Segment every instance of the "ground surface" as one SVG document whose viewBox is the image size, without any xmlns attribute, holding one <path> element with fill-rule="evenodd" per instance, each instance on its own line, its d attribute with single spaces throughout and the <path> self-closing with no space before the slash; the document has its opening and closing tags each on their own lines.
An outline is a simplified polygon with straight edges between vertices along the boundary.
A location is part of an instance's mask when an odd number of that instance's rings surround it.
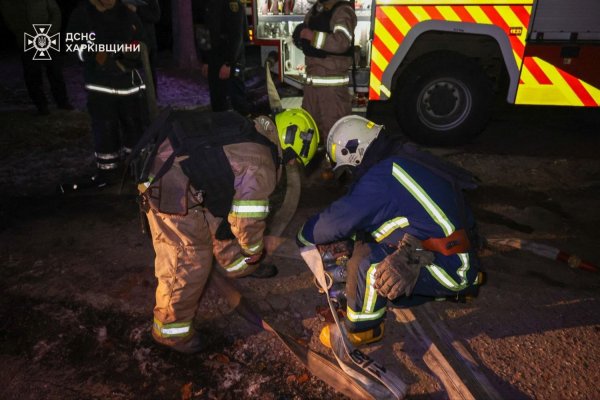
<svg viewBox="0 0 600 400">
<path fill-rule="evenodd" d="M 8 57 L 0 64 L 0 193 L 0 363 L 0 399 L 340 399 L 344 397 L 309 373 L 272 334 L 257 330 L 231 311 L 223 298 L 212 289 L 205 294 L 196 323 L 209 344 L 205 353 L 186 357 L 155 346 L 149 337 L 155 282 L 152 269 L 153 253 L 149 240 L 140 233 L 137 209 L 132 188 L 77 193 L 66 196 L 55 193 L 56 185 L 92 170 L 91 142 L 80 73 L 75 65 L 66 68 L 71 96 L 78 111 L 54 111 L 48 118 L 33 115 L 14 58 Z M 481 254 L 489 279 L 476 300 L 466 304 L 448 302 L 427 304 L 427 312 L 447 327 L 453 338 L 471 353 L 483 374 L 503 398 L 600 399 L 600 349 L 600 279 L 597 274 L 568 268 L 565 264 L 506 247 L 488 247 Z M 504 107 L 497 110 L 487 130 L 470 146 L 432 150 L 478 174 L 483 185 L 469 195 L 484 235 L 489 238 L 520 238 L 557 247 L 600 265 L 600 242 L 597 228 L 600 224 L 600 116 L 597 110 Z M 328 357 L 328 353 L 315 338 L 323 324 L 314 309 L 325 304 L 313 285 L 309 271 L 299 260 L 277 257 L 280 275 L 268 280 L 244 279 L 237 281 L 244 294 L 267 320 Z M 427 366 L 426 351 L 409 340 L 410 324 L 399 321 L 389 312 L 385 343 L 368 350 L 379 356 L 410 385 L 409 398 L 448 398 L 443 386 Z M 160 78 L 161 106 L 190 107 L 207 105 L 206 85 L 197 75 L 164 69 Z M 306 218 L 343 193 L 339 186 L 313 178 L 304 178 L 299 210 L 284 235 L 291 237 Z M 394 130 L 393 113 L 378 110 L 372 118 Z"/>
</svg>

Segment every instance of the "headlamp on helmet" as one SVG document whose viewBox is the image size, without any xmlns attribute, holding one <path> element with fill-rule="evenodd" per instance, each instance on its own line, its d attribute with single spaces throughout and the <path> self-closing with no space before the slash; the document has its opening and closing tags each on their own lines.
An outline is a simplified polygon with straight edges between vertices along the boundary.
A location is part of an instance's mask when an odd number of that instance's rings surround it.
<svg viewBox="0 0 600 400">
<path fill-rule="evenodd" d="M 292 159 L 297 158 L 305 167 L 310 161 L 316 152 L 319 141 L 318 129 L 315 122 L 308 112 L 300 108 L 295 109 L 288 109 L 280 113 L 275 116 L 275 122 L 278 131 L 280 144 L 283 152 L 284 161 L 288 161 Z"/>
</svg>

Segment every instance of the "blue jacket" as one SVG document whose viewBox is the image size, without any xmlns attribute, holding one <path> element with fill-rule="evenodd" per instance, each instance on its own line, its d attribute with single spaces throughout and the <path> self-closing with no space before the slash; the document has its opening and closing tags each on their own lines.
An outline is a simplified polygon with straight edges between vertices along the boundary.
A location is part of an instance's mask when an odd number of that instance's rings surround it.
<svg viewBox="0 0 600 400">
<path fill-rule="evenodd" d="M 451 183 L 418 163 L 398 156 L 389 156 L 371 167 L 351 188 L 347 194 L 333 203 L 322 212 L 309 218 L 298 234 L 298 242 L 303 245 L 328 243 L 351 237 L 356 234 L 366 234 L 371 236 L 375 242 L 384 247 L 396 246 L 406 232 L 420 239 L 443 238 L 460 229 L 469 230 L 474 224 L 474 219 L 469 209 L 465 205 L 463 218 L 461 211 L 462 206 L 457 205 L 456 194 Z M 432 277 L 445 288 L 453 292 L 461 290 L 474 283 L 477 272 L 470 264 L 474 264 L 474 253 L 463 253 L 447 256 L 437 252 L 434 264 L 427 267 Z M 371 260 L 376 263 L 382 260 Z"/>
</svg>

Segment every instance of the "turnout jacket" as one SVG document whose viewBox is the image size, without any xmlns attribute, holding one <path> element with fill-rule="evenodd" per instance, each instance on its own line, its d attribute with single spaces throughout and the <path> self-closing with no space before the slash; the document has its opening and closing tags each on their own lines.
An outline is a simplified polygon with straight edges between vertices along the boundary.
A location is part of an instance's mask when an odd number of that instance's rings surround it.
<svg viewBox="0 0 600 400">
<path fill-rule="evenodd" d="M 305 16 L 304 23 L 315 32 L 311 45 L 315 49 L 331 53 L 324 57 L 317 57 L 306 54 L 306 74 L 311 75 L 321 76 L 346 74 L 352 63 L 350 52 L 353 45 L 353 36 L 357 22 L 357 18 L 351 3 L 345 0 L 331 0 L 323 2 L 317 2 Z"/>
<path fill-rule="evenodd" d="M 221 120 L 228 119 L 235 126 L 239 122 L 245 126 L 254 124 L 254 134 L 265 137 L 267 141 L 244 139 L 228 140 L 228 144 L 209 146 L 203 145 L 201 151 L 208 151 L 199 160 L 207 165 L 202 166 L 196 161 L 186 164 L 193 156 L 186 155 L 176 157 L 167 174 L 155 180 L 150 178 L 145 194 L 151 208 L 158 212 L 187 214 L 187 210 L 199 206 L 207 208 L 214 216 L 226 218 L 236 239 L 245 255 L 259 254 L 264 249 L 263 236 L 269 211 L 269 197 L 275 189 L 279 178 L 278 167 L 273 152 L 277 137 L 275 123 L 261 116 L 255 121 L 251 121 L 232 111 L 211 114 Z M 167 138 L 160 145 L 151 169 L 150 177 L 155 176 L 174 152 L 171 139 Z M 222 214 L 213 207 L 207 206 L 217 195 L 218 205 L 230 203 L 231 207 Z M 212 177 L 205 179 L 207 187 L 194 187 L 194 176 L 212 174 Z M 178 211 L 166 211 L 162 205 L 181 207 Z M 178 111 L 182 116 L 193 111 Z M 193 170 L 193 174 L 183 172 Z M 209 154 L 217 156 L 209 158 Z M 214 130 L 217 134 L 220 128 Z"/>
<path fill-rule="evenodd" d="M 76 46 L 89 45 L 134 45 L 145 41 L 145 33 L 141 22 L 137 15 L 118 0 L 113 8 L 105 10 L 98 0 L 87 0 L 80 3 L 71 15 L 67 29 L 69 34 L 78 35 L 95 33 L 95 38 L 93 42 L 79 41 Z M 130 94 L 142 89 L 143 85 L 139 76 L 134 70 L 141 65 L 139 53 L 119 53 L 90 51 L 86 49 L 79 52 L 79 57 L 84 63 L 84 79 L 88 90 L 113 94 Z M 125 89 L 124 92 L 115 93 L 110 89 Z"/>
<path fill-rule="evenodd" d="M 309 218 L 298 234 L 298 240 L 301 245 L 329 243 L 359 235 L 365 236 L 384 247 L 395 248 L 406 232 L 421 240 L 432 238 L 444 238 L 461 229 L 469 230 L 474 224 L 473 216 L 466 207 L 462 211 L 457 204 L 455 190 L 450 182 L 434 174 L 423 165 L 393 154 L 376 163 L 363 173 L 346 195 L 336 201 L 320 213 Z M 472 253 L 460 253 L 447 256 L 436 252 L 434 263 L 426 267 L 430 276 L 425 278 L 435 281 L 450 292 L 457 292 L 474 283 L 477 272 L 471 261 Z"/>
</svg>

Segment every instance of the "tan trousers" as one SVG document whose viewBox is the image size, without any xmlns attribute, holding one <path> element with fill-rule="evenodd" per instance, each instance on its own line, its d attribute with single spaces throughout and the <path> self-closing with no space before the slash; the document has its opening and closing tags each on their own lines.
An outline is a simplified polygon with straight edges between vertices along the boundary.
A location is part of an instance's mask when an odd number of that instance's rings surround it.
<svg viewBox="0 0 600 400">
<path fill-rule="evenodd" d="M 194 333 L 192 322 L 212 268 L 213 260 L 213 250 L 220 265 L 227 265 L 240 254 L 240 248 L 236 240 L 218 241 L 213 239 L 213 235 L 221 220 L 213 216 L 208 210 L 197 207 L 189 210 L 186 216 L 165 214 L 152 210 L 147 212 L 155 253 L 155 275 L 158 281 L 156 292 L 156 302 L 154 310 L 154 336 L 167 344 L 187 339 Z"/>
<path fill-rule="evenodd" d="M 303 97 L 302 106 L 313 118 L 318 126 L 320 138 L 320 145 L 326 146 L 327 136 L 331 128 L 338 119 L 351 114 L 352 110 L 351 96 L 346 85 L 342 86 L 317 86 L 305 85 L 303 89 Z"/>
</svg>

